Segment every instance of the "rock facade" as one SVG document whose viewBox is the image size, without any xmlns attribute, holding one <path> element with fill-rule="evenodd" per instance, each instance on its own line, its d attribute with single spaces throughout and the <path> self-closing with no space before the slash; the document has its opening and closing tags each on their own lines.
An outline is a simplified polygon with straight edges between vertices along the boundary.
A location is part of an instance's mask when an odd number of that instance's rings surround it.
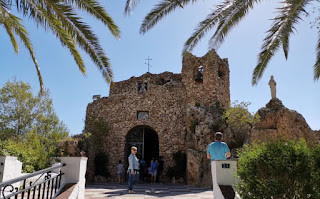
<svg viewBox="0 0 320 199">
<path fill-rule="evenodd" d="M 109 96 L 98 99 L 87 105 L 85 131 L 89 132 L 92 127 L 89 118 L 97 118 L 101 119 L 107 123 L 109 127 L 108 133 L 101 132 L 97 135 L 93 134 L 90 139 L 98 139 L 103 140 L 103 149 L 109 158 L 108 169 L 110 171 L 110 176 L 107 180 L 115 181 L 117 177 L 116 168 L 119 159 L 126 161 L 128 154 L 128 140 L 132 131 L 138 128 L 145 128 L 151 130 L 157 134 L 159 145 L 159 154 L 164 160 L 164 169 L 163 174 L 165 177 L 169 167 L 173 166 L 174 162 L 171 155 L 179 150 L 185 152 L 196 151 L 192 149 L 188 150 L 188 146 L 186 143 L 186 138 L 189 125 L 187 118 L 187 114 L 188 108 L 193 106 L 197 103 L 207 107 L 216 107 L 214 106 L 227 107 L 230 103 L 229 78 L 229 69 L 227 60 L 219 58 L 215 51 L 210 51 L 204 57 L 198 58 L 188 53 L 184 54 L 182 65 L 182 74 L 176 74 L 166 72 L 159 74 L 155 74 L 147 73 L 139 77 L 133 77 L 127 80 L 119 82 L 113 82 L 110 87 L 110 92 Z M 87 148 L 88 162 L 88 170 L 87 179 L 91 182 L 94 178 L 94 160 L 96 153 L 94 145 Z M 206 137 L 202 137 L 201 140 L 210 140 L 199 143 L 206 145 L 212 141 Z M 188 159 L 190 163 L 196 160 L 190 155 Z"/>
<path fill-rule="evenodd" d="M 254 127 L 248 138 L 248 143 L 255 141 L 269 142 L 274 140 L 284 138 L 294 140 L 298 140 L 302 138 L 306 140 L 308 144 L 313 144 L 319 142 L 315 135 L 315 133 L 309 126 L 301 114 L 293 110 L 291 110 L 285 107 L 280 100 L 276 98 L 271 100 L 265 107 L 258 110 L 258 114 L 260 115 L 260 122 L 254 125 Z"/>
<path fill-rule="evenodd" d="M 315 130 L 314 132 L 317 139 L 320 144 L 320 130 Z"/>
</svg>

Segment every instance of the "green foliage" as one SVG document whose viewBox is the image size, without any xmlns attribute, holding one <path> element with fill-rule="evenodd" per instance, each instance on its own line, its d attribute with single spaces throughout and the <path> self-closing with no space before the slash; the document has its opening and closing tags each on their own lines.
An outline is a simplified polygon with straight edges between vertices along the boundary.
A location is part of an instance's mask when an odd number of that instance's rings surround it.
<svg viewBox="0 0 320 199">
<path fill-rule="evenodd" d="M 192 121 L 191 122 L 191 123 L 189 127 L 190 131 L 193 133 L 195 133 L 196 126 L 199 124 L 198 121 L 194 120 Z"/>
<path fill-rule="evenodd" d="M 0 91 L 0 153 L 3 155 L 8 155 L 17 156 L 19 160 L 23 162 L 23 172 L 32 172 L 36 170 L 43 169 L 49 165 L 50 157 L 57 156 L 59 142 L 67 137 L 68 131 L 64 124 L 60 122 L 53 109 L 52 105 L 52 101 L 49 96 L 49 92 L 45 91 L 40 95 L 34 96 L 31 89 L 30 85 L 23 82 L 18 82 L 15 80 L 12 82 L 8 81 Z"/>
<path fill-rule="evenodd" d="M 319 183 L 319 176 L 320 164 L 319 159 L 320 146 L 309 149 L 304 139 L 297 143 L 293 141 L 278 140 L 274 142 L 250 145 L 245 147 L 240 153 L 240 157 L 238 163 L 238 169 L 239 183 L 237 188 L 242 198 L 246 199 L 277 198 L 319 198 L 320 194 Z"/>
<path fill-rule="evenodd" d="M 102 118 L 93 116 L 91 117 L 87 117 L 86 120 L 86 132 L 83 134 L 84 138 L 80 141 L 77 143 L 80 145 L 78 145 L 81 150 L 87 151 L 89 146 L 93 149 L 96 154 L 95 159 L 95 176 L 102 176 L 107 178 L 109 176 L 109 172 L 107 166 L 108 162 L 108 154 L 106 148 L 105 149 L 106 144 L 106 140 L 104 139 L 108 133 L 110 129 L 109 125 L 102 119 Z"/>
<path fill-rule="evenodd" d="M 15 35 L 19 36 L 24 45 L 27 49 L 35 65 L 40 84 L 41 92 L 44 92 L 43 83 L 39 67 L 27 30 L 22 24 L 22 19 L 16 17 L 13 13 L 20 13 L 32 20 L 36 24 L 46 30 L 50 30 L 57 38 L 63 46 L 68 48 L 75 61 L 78 66 L 80 71 L 84 74 L 86 73 L 86 68 L 78 48 L 79 47 L 88 55 L 100 70 L 105 80 L 110 83 L 113 77 L 109 60 L 104 51 L 97 36 L 93 32 L 90 26 L 86 23 L 84 21 L 79 11 L 85 12 L 101 22 L 108 28 L 113 36 L 120 39 L 120 32 L 113 20 L 97 0 L 75 0 L 43 1 L 33 1 L 17 0 L 12 3 L 12 0 L 0 0 L 0 23 L 5 29 L 10 38 L 13 47 L 15 52 L 18 53 L 19 48 L 16 40 Z M 12 9 L 16 7 L 17 9 L 13 12 Z"/>
<path fill-rule="evenodd" d="M 174 178 L 177 179 L 183 178 L 185 181 L 186 171 L 186 154 L 180 151 L 173 153 L 174 166 L 173 167 L 169 167 L 168 170 L 167 174 L 170 179 Z"/>
<path fill-rule="evenodd" d="M 226 122 L 227 124 L 231 126 L 242 130 L 246 130 L 250 129 L 253 125 L 254 124 L 260 121 L 260 117 L 257 113 L 252 116 L 248 110 L 248 106 L 250 105 L 250 102 L 242 102 L 238 104 L 238 103 L 236 100 L 231 107 L 230 107 L 223 113 L 222 120 Z"/>
<path fill-rule="evenodd" d="M 200 103 L 199 102 L 195 102 L 195 107 L 200 107 Z"/>
<path fill-rule="evenodd" d="M 102 152 L 101 152 L 97 154 L 94 161 L 95 165 L 95 176 L 102 176 L 106 178 L 109 177 L 109 172 L 107 166 L 108 162 L 109 162 L 107 154 L 106 154 Z"/>
<path fill-rule="evenodd" d="M 101 139 L 101 138 L 106 136 L 108 133 L 110 129 L 109 125 L 101 118 L 97 117 L 89 117 L 86 119 L 86 123 L 87 127 L 85 136 L 88 138 L 93 138 L 91 139 L 94 143 L 95 151 L 103 151 L 103 147 L 105 143 L 103 139 Z M 90 135 L 95 135 L 93 136 Z"/>
<path fill-rule="evenodd" d="M 315 183 L 313 185 L 315 190 L 318 190 L 315 195 L 317 197 L 315 198 L 320 198 L 320 179 L 320 144 L 318 144 L 318 145 L 312 148 L 311 149 L 312 168 L 313 180 Z"/>
</svg>

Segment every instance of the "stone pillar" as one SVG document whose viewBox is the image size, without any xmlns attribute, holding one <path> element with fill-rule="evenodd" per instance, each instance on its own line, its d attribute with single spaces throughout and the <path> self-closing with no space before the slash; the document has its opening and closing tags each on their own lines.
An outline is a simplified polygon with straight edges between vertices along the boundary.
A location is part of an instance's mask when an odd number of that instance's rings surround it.
<svg viewBox="0 0 320 199">
<path fill-rule="evenodd" d="M 21 176 L 22 168 L 22 163 L 19 161 L 18 161 L 17 157 L 9 156 L 0 156 L 0 182 L 2 182 L 16 178 Z"/>
<path fill-rule="evenodd" d="M 62 164 L 66 164 L 67 165 L 61 168 L 61 172 L 65 174 L 62 177 L 62 186 L 63 186 L 68 183 L 76 183 L 78 187 L 74 190 L 77 191 L 77 194 L 71 194 L 77 196 L 74 198 L 80 199 L 84 199 L 85 193 L 85 177 L 87 165 L 87 157 L 61 157 L 61 162 Z"/>
</svg>

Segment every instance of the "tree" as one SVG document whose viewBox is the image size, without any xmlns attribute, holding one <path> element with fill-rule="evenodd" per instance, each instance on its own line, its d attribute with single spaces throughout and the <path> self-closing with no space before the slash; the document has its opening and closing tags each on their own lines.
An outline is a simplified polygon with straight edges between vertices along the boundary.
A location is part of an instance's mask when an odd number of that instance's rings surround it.
<svg viewBox="0 0 320 199">
<path fill-rule="evenodd" d="M 102 6 L 95 0 L 15 0 L 16 7 L 16 11 L 33 20 L 38 26 L 51 31 L 60 41 L 63 46 L 67 47 L 74 58 L 80 70 L 84 75 L 86 71 L 85 65 L 77 48 L 77 45 L 88 54 L 92 60 L 100 70 L 105 80 L 109 83 L 113 79 L 112 71 L 109 60 L 100 44 L 98 38 L 93 32 L 90 26 L 84 22 L 80 16 L 79 11 L 83 11 L 94 17 L 107 26 L 113 36 L 120 39 L 120 32 L 113 20 Z M 28 50 L 36 68 L 39 80 L 41 92 L 44 91 L 42 78 L 33 47 L 26 29 L 22 24 L 22 19 L 12 14 L 13 0 L 0 0 L 0 25 L 3 25 L 9 36 L 15 52 L 18 53 L 19 49 L 18 44 L 16 40 L 15 35 L 19 36 L 22 42 Z"/>
<path fill-rule="evenodd" d="M 248 110 L 248 106 L 250 105 L 250 102 L 242 102 L 238 103 L 236 100 L 232 105 L 225 110 L 222 117 L 225 122 L 232 127 L 242 130 L 250 130 L 253 126 L 256 123 L 260 121 L 260 117 L 257 113 L 253 115 L 252 116 Z"/>
<path fill-rule="evenodd" d="M 23 168 L 25 172 L 30 172 L 44 168 L 49 166 L 50 157 L 56 156 L 58 152 L 58 146 L 60 142 L 68 136 L 68 131 L 66 127 L 58 118 L 54 111 L 52 101 L 47 90 L 41 94 L 34 96 L 31 89 L 30 85 L 23 82 L 14 80 L 13 82 L 8 81 L 0 90 L 0 154 L 17 156 L 23 163 Z"/>
<path fill-rule="evenodd" d="M 282 47 L 286 59 L 288 58 L 289 44 L 289 39 L 294 30 L 296 30 L 295 26 L 303 20 L 301 18 L 303 14 L 309 15 L 306 10 L 307 6 L 311 4 L 312 0 L 285 0 L 278 3 L 282 6 L 277 9 L 278 13 L 276 17 L 272 19 L 273 23 L 265 38 L 260 52 L 258 56 L 258 63 L 253 72 L 252 79 L 252 84 L 256 85 L 261 77 L 269 62 L 282 45 Z M 257 0 L 223 0 L 222 3 L 215 5 L 215 9 L 202 21 L 197 26 L 189 39 L 184 44 L 183 52 L 192 50 L 205 35 L 216 26 L 216 29 L 213 35 L 209 41 L 209 49 L 217 48 L 221 45 L 228 34 L 249 12 L 255 6 L 263 1 Z M 140 28 L 140 33 L 144 34 L 155 26 L 161 19 L 178 8 L 182 8 L 188 4 L 197 2 L 197 0 L 161 0 L 146 16 Z M 318 31 L 317 52 L 317 57 L 316 62 L 313 67 L 314 69 L 314 81 L 318 80 L 320 76 L 320 30 Z M 130 14 L 140 0 L 127 0 L 125 11 L 126 14 Z"/>
</svg>

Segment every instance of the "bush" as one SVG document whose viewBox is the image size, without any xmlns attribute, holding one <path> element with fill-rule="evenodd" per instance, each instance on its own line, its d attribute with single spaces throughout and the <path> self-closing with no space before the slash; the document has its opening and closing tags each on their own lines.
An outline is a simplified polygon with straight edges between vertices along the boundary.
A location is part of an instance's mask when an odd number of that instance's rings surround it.
<svg viewBox="0 0 320 199">
<path fill-rule="evenodd" d="M 169 167 L 168 172 L 167 174 L 171 181 L 172 178 L 178 179 L 183 178 L 185 181 L 186 171 L 186 154 L 180 151 L 173 153 L 173 157 L 174 161 L 175 162 L 173 167 Z"/>
<path fill-rule="evenodd" d="M 191 122 L 191 123 L 189 127 L 190 131 L 193 133 L 195 133 L 196 126 L 199 124 L 198 121 L 194 120 L 192 121 Z"/>
<path fill-rule="evenodd" d="M 236 100 L 235 102 L 231 104 L 233 105 L 224 111 L 222 118 L 223 121 L 230 126 L 234 127 L 238 129 L 245 130 L 252 128 L 253 124 L 254 124 L 260 121 L 260 117 L 257 113 L 253 115 L 252 116 L 248 110 L 248 106 L 250 105 L 250 102 L 242 102 L 238 103 Z"/>
<path fill-rule="evenodd" d="M 280 140 L 274 142 L 258 144 L 254 144 L 250 146 L 246 146 L 240 153 L 240 157 L 238 163 L 238 174 L 239 178 L 238 191 L 243 199 L 280 198 L 319 198 L 320 188 L 319 190 L 320 148 L 319 145 L 313 149 L 308 149 L 306 142 L 302 140 L 298 143 L 291 141 Z"/>
</svg>

